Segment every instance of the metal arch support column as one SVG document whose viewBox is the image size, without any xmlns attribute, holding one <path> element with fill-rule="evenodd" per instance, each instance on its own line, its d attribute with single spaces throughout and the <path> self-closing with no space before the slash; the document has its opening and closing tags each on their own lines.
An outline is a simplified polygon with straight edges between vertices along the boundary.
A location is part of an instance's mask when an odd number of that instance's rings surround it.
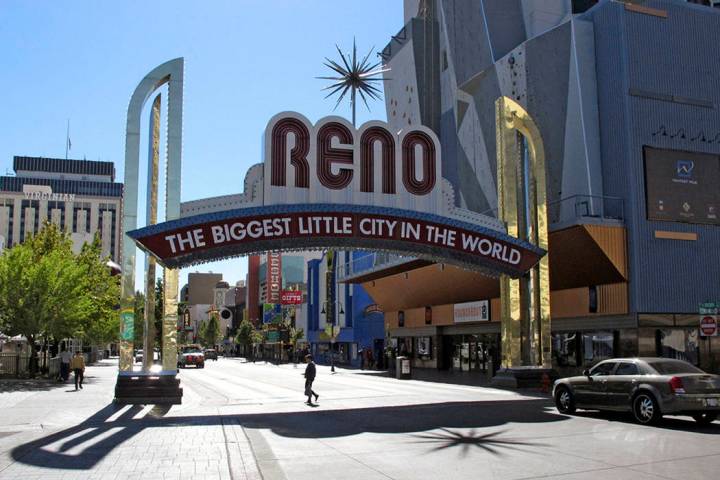
<svg viewBox="0 0 720 480">
<path fill-rule="evenodd" d="M 151 108 L 149 125 L 150 133 L 150 142 L 148 156 L 148 183 L 146 213 L 146 225 L 153 225 L 157 223 L 158 191 L 159 159 L 160 127 L 161 101 L 161 94 L 157 94 Z M 154 357 L 155 331 L 155 313 L 156 297 L 155 293 L 156 259 L 150 255 L 146 255 L 145 265 L 146 275 L 145 293 L 143 359 L 143 371 L 149 371 L 153 364 Z"/>
<path fill-rule="evenodd" d="M 128 108 L 126 132 L 123 221 L 123 231 L 121 301 L 121 311 L 120 374 L 131 374 L 133 362 L 135 272 L 135 259 L 136 245 L 125 233 L 137 229 L 139 168 L 140 130 L 142 109 L 147 101 L 155 91 L 168 83 L 166 191 L 166 220 L 179 219 L 180 209 L 180 194 L 182 143 L 182 117 L 184 62 L 183 58 L 176 58 L 157 67 L 144 77 L 133 93 Z M 166 300 L 165 315 L 163 322 L 163 373 L 175 375 L 176 358 L 170 352 L 176 350 L 176 324 L 170 326 L 170 322 L 177 317 L 176 310 L 171 316 L 167 314 L 170 306 Z M 168 292 L 171 283 L 177 288 L 177 281 L 165 283 L 165 299 L 173 299 L 177 302 L 177 293 Z M 166 278 L 178 274 L 165 271 Z M 167 367 L 172 362 L 171 372 Z"/>
<path fill-rule="evenodd" d="M 525 240 L 548 251 L 547 199 L 545 158 L 543 141 L 536 124 L 524 108 L 508 97 L 500 97 L 496 102 L 496 136 L 497 146 L 498 210 L 499 217 L 506 225 L 508 234 Z M 501 275 L 501 305 L 502 367 L 507 369 L 524 366 L 551 368 L 551 331 L 549 265 L 549 258 L 546 254 L 526 276 L 514 280 L 506 275 Z M 524 175 L 523 153 L 519 133 L 527 140 L 529 153 L 528 178 Z M 527 185 L 527 204 L 525 204 L 525 189 Z M 529 212 L 529 218 L 525 219 L 525 212 Z"/>
</svg>

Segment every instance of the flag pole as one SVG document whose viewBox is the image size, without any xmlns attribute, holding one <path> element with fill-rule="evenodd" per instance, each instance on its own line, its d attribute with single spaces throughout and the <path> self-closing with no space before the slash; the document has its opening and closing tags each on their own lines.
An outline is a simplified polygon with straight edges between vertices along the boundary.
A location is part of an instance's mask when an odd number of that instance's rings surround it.
<svg viewBox="0 0 720 480">
<path fill-rule="evenodd" d="M 65 160 L 69 159 L 68 158 L 68 152 L 70 144 L 69 129 L 69 127 L 70 123 L 68 118 L 67 123 L 66 135 L 65 150 Z"/>
</svg>

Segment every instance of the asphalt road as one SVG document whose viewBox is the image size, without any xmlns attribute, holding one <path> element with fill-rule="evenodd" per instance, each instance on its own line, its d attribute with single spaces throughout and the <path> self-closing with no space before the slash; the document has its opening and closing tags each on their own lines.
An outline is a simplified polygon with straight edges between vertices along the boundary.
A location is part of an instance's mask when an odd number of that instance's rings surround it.
<svg viewBox="0 0 720 480">
<path fill-rule="evenodd" d="M 151 406 L 117 408 L 110 404 L 115 371 L 112 365 L 89 367 L 87 388 L 76 394 L 66 385 L 35 389 L 0 382 L 0 479 L 190 478 L 239 480 L 248 478 L 281 479 L 520 479 L 527 478 L 700 479 L 715 478 L 720 468 L 720 422 L 700 428 L 689 418 L 668 418 L 656 427 L 635 425 L 628 416 L 587 413 L 571 416 L 559 415 L 548 399 L 534 392 L 520 393 L 486 388 L 416 381 L 401 381 L 365 372 L 340 370 L 335 374 L 320 366 L 314 388 L 320 395 L 317 406 L 304 405 L 302 366 L 257 364 L 222 358 L 200 370 L 186 369 L 179 373 L 185 392 L 183 405 L 165 409 Z"/>
</svg>

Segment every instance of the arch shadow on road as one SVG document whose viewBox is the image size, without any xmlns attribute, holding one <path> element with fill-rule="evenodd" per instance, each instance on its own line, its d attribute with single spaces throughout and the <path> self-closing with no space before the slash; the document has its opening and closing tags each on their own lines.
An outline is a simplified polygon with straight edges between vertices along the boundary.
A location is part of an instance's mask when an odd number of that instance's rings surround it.
<svg viewBox="0 0 720 480">
<path fill-rule="evenodd" d="M 166 416 L 170 407 L 154 406 L 143 418 L 133 418 L 145 408 L 134 405 L 114 418 L 123 407 L 109 404 L 80 424 L 16 447 L 11 452 L 12 459 L 24 464 L 47 468 L 74 470 L 89 470 L 120 445 L 147 429 L 187 426 L 221 426 L 231 422 L 250 429 L 268 429 L 279 436 L 310 439 L 334 438 L 369 433 L 409 434 L 409 442 L 423 443 L 434 449 L 459 447 L 465 454 L 474 446 L 497 455 L 502 448 L 525 449 L 540 445 L 504 436 L 505 430 L 490 432 L 481 430 L 490 427 L 499 427 L 512 423 L 548 423 L 565 421 L 567 417 L 554 413 L 546 400 L 513 401 L 450 402 L 404 406 L 333 410 L 318 410 L 282 413 L 196 416 Z M 461 433 L 458 429 L 471 429 L 470 433 Z"/>
</svg>

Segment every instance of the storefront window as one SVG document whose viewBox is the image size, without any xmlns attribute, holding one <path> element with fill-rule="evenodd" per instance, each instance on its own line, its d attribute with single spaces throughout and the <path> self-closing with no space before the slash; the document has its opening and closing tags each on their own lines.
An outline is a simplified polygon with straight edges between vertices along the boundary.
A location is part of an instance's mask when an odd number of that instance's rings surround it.
<svg viewBox="0 0 720 480">
<path fill-rule="evenodd" d="M 612 358 L 614 355 L 614 336 L 612 332 L 587 332 L 582 335 L 583 343 L 583 358 L 586 364 L 593 364 L 605 359 Z"/>
<path fill-rule="evenodd" d="M 553 353 L 557 365 L 561 367 L 576 367 L 580 358 L 579 351 L 578 332 L 572 332 L 570 333 L 552 333 Z"/>
<path fill-rule="evenodd" d="M 426 359 L 432 359 L 432 346 L 431 337 L 417 337 L 417 353 L 419 358 Z"/>
<path fill-rule="evenodd" d="M 399 337 L 398 340 L 398 352 L 399 356 L 413 357 L 413 337 Z"/>
<path fill-rule="evenodd" d="M 662 357 L 683 360 L 695 365 L 699 364 L 698 330 L 694 328 L 689 329 L 660 329 L 656 330 L 656 338 L 657 354 Z"/>
</svg>

